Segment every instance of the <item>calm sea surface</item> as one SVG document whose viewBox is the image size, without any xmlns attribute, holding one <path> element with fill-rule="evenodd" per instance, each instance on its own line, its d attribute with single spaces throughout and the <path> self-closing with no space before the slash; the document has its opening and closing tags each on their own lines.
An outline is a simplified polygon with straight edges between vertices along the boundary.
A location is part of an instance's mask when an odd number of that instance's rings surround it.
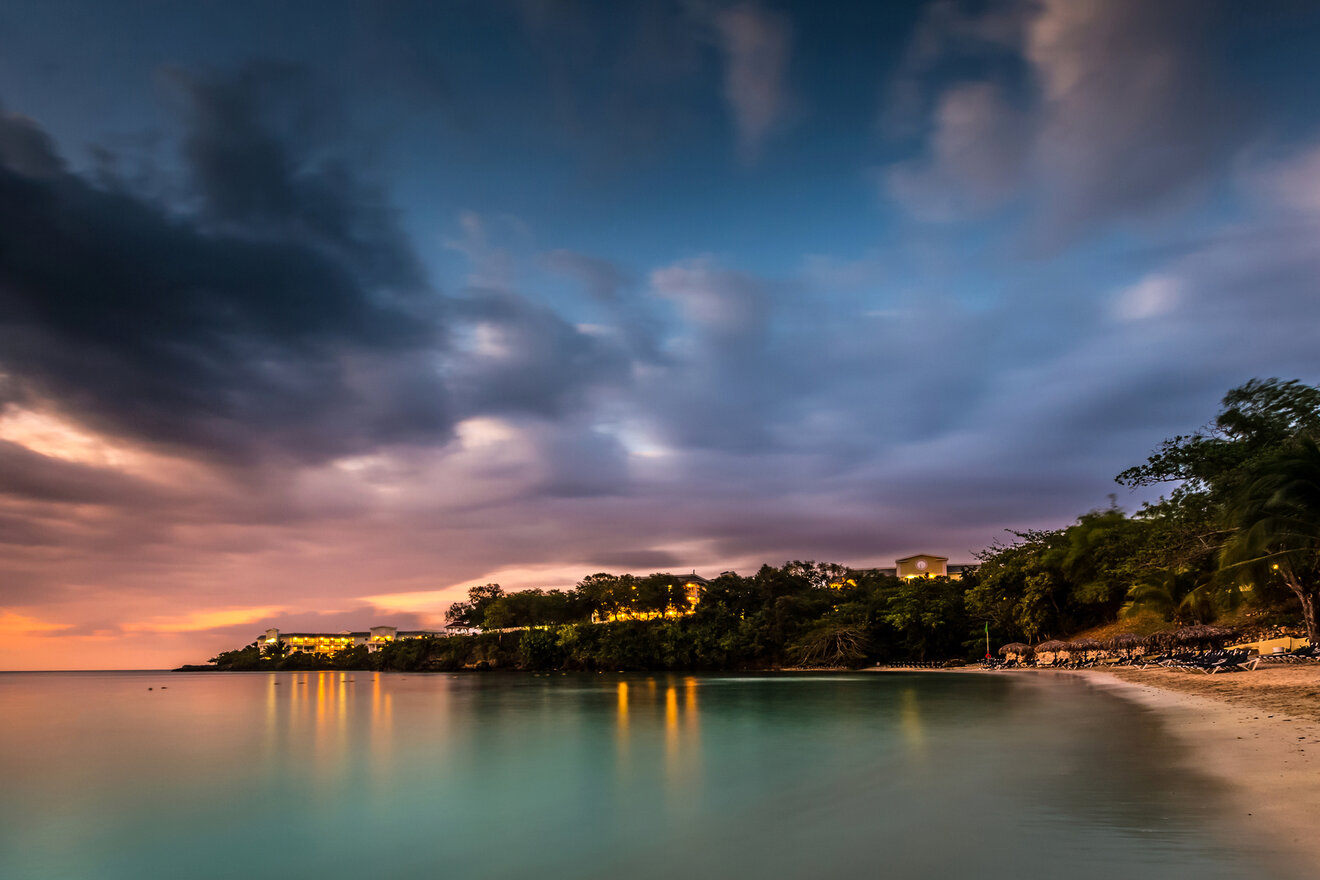
<svg viewBox="0 0 1320 880">
<path fill-rule="evenodd" d="M 1227 808 L 1222 792 L 1194 771 L 1151 714 L 1068 677 L 889 674 L 748 676 L 618 675 L 404 675 L 357 673 L 0 673 L 0 878 L 452 877 L 457 878 L 1049 878 L 1236 878 L 1287 873 Z"/>
</svg>

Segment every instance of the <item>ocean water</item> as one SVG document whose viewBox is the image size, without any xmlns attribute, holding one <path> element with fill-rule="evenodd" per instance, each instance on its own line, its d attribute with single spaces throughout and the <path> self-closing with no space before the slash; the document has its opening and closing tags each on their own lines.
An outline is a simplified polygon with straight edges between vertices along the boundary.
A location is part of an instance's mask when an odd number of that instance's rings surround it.
<svg viewBox="0 0 1320 880">
<path fill-rule="evenodd" d="M 1223 793 L 1148 712 L 1072 678 L 885 673 L 722 676 L 303 673 L 194 674 L 160 673 L 0 673 L 0 879 L 446 877 L 461 878 L 1007 878 L 1236 878 L 1289 871 L 1230 809 Z"/>
</svg>

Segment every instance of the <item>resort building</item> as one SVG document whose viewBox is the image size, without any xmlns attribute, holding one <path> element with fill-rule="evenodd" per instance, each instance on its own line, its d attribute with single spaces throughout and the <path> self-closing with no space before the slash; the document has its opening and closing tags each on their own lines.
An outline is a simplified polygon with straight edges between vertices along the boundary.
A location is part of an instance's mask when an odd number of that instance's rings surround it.
<svg viewBox="0 0 1320 880">
<path fill-rule="evenodd" d="M 282 641 L 290 653 L 331 654 L 344 649 L 365 645 L 368 651 L 373 653 L 396 640 L 445 637 L 456 633 L 445 631 L 400 631 L 391 626 L 376 626 L 367 631 L 341 631 L 337 633 L 282 633 L 276 628 L 269 629 L 257 640 L 264 653 L 271 646 Z"/>
<path fill-rule="evenodd" d="M 922 577 L 947 577 L 954 580 L 960 579 L 964 574 L 975 570 L 978 566 L 974 563 L 960 563 L 950 564 L 947 557 L 923 553 L 897 559 L 894 567 L 860 570 L 881 575 L 906 579 Z"/>
<path fill-rule="evenodd" d="M 963 573 L 976 569 L 976 564 L 949 564 L 947 557 L 928 554 L 917 554 L 895 560 L 894 576 L 907 579 L 917 577 L 948 577 L 952 579 L 960 579 Z"/>
</svg>

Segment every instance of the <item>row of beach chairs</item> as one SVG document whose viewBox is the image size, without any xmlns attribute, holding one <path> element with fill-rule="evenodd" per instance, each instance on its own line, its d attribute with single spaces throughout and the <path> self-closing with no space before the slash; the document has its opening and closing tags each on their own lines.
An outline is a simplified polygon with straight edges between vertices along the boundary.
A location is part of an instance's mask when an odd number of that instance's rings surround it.
<svg viewBox="0 0 1320 880">
<path fill-rule="evenodd" d="M 1264 662 L 1276 663 L 1293 663 L 1320 662 L 1320 646 L 1309 646 L 1300 648 L 1293 651 L 1262 654 L 1260 659 Z"/>
<path fill-rule="evenodd" d="M 1253 670 L 1262 659 L 1244 650 L 1232 651 L 1218 650 L 1207 652 L 1186 652 L 1119 658 L 1102 658 L 1098 657 L 1061 660 L 1048 664 L 1038 664 L 1033 661 L 987 659 L 980 664 L 983 668 L 1001 670 L 1018 668 L 1084 669 L 1089 668 L 1112 668 L 1118 666 L 1127 666 L 1137 668 L 1169 668 L 1213 674 L 1225 672 Z M 1320 660 L 1320 653 L 1309 658 Z M 1301 657 L 1294 651 L 1292 656 Z"/>
<path fill-rule="evenodd" d="M 1260 661 L 1260 656 L 1253 656 L 1248 650 L 1216 650 L 1202 653 L 1194 652 L 1184 652 L 1146 658 L 1142 658 L 1138 668 L 1149 668 L 1154 666 L 1213 674 L 1226 672 L 1254 670 Z"/>
<path fill-rule="evenodd" d="M 1033 660 L 1024 661 L 991 659 L 983 660 L 981 664 L 983 668 L 994 669 L 1033 668 L 1064 669 L 1075 669 L 1092 668 L 1113 665 L 1113 662 L 1099 658 L 1079 659 L 1057 660 L 1052 663 L 1038 663 Z"/>
</svg>

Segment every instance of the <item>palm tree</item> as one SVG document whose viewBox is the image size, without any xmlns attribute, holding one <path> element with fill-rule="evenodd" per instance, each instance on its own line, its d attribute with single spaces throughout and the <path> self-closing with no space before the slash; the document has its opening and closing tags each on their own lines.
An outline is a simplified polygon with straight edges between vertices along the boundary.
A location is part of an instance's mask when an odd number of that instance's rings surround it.
<svg viewBox="0 0 1320 880">
<path fill-rule="evenodd" d="M 1320 622 L 1317 618 L 1317 606 L 1320 602 L 1320 446 L 1311 438 L 1301 438 L 1296 443 L 1270 457 L 1256 469 L 1230 509 L 1230 516 L 1238 530 L 1225 546 L 1221 562 L 1222 567 L 1260 582 L 1263 577 L 1278 576 L 1299 600 L 1311 645 L 1320 644 Z"/>
<path fill-rule="evenodd" d="M 1128 589 L 1126 602 L 1119 611 L 1121 617 L 1134 617 L 1146 612 L 1155 612 L 1168 621 L 1206 623 L 1214 620 L 1221 611 L 1235 609 L 1241 601 L 1241 594 L 1236 584 L 1212 571 L 1196 570 L 1177 571 L 1157 570 L 1145 574 Z"/>
</svg>

